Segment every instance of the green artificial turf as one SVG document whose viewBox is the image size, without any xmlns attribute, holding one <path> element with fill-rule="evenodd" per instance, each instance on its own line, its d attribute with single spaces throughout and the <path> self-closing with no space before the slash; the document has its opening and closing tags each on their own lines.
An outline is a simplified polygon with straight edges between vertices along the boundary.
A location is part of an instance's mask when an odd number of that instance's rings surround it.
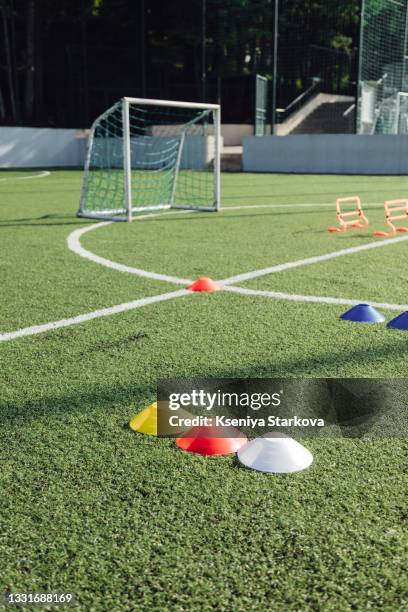
<svg viewBox="0 0 408 612">
<path fill-rule="evenodd" d="M 0 343 L 0 591 L 71 591 L 77 598 L 73 609 L 88 610 L 352 610 L 405 610 L 408 605 L 407 556 L 407 444 L 403 431 L 397 439 L 311 439 L 304 442 L 316 459 L 310 470 L 292 475 L 266 475 L 241 468 L 234 457 L 204 457 L 177 450 L 173 441 L 135 434 L 126 425 L 130 417 L 155 398 L 157 379 L 176 377 L 305 377 L 336 376 L 400 377 L 407 376 L 408 332 L 389 330 L 385 325 L 365 326 L 339 321 L 343 306 L 295 302 L 220 292 L 212 294 L 196 294 L 33 336 Z M 281 263 L 330 252 L 376 240 L 360 230 L 343 236 L 327 234 L 326 227 L 335 224 L 334 201 L 337 196 L 360 194 L 374 230 L 383 225 L 381 200 L 405 196 L 407 184 L 405 177 L 356 177 L 229 174 L 223 176 L 223 206 L 333 202 L 331 208 L 257 208 L 206 214 L 169 214 L 130 224 L 114 224 L 84 235 L 82 245 L 100 256 L 148 270 L 193 279 L 203 274 L 221 278 Z M 80 171 L 53 171 L 49 177 L 24 181 L 15 179 L 37 172 L 0 172 L 1 297 L 0 332 L 11 331 L 174 290 L 176 285 L 117 272 L 82 258 L 66 249 L 68 233 L 93 222 L 75 217 L 81 185 Z M 249 280 L 241 286 L 283 292 L 408 304 L 407 242 Z M 388 320 L 398 313 L 383 309 Z"/>
</svg>

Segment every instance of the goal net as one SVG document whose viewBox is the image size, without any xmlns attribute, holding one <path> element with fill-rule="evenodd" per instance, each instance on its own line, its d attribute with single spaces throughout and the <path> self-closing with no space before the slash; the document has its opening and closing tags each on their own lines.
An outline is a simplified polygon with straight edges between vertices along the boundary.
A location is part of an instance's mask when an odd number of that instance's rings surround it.
<svg viewBox="0 0 408 612">
<path fill-rule="evenodd" d="M 216 105 L 130 98 L 123 98 L 95 120 L 90 131 L 81 198 L 78 216 L 115 220 L 132 220 L 133 215 L 145 211 L 167 208 L 179 208 L 208 211 L 218 210 L 220 198 L 220 107 Z"/>
</svg>

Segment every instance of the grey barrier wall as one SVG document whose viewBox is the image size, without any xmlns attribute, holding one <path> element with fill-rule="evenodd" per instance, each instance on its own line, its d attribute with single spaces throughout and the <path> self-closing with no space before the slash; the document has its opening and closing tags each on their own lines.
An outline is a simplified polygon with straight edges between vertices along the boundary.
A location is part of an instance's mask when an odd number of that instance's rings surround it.
<svg viewBox="0 0 408 612">
<path fill-rule="evenodd" d="M 83 130 L 43 128 L 0 127 L 0 168 L 71 167 L 83 167 L 86 153 L 87 135 Z M 181 167 L 188 168 L 205 169 L 214 157 L 215 147 L 215 141 L 214 136 L 202 137 L 188 136 L 185 140 L 181 162 Z M 106 148 L 110 151 L 112 159 L 122 164 L 122 156 L 121 152 L 122 144 L 121 140 L 106 139 Z M 155 146 L 159 154 L 164 141 L 167 145 L 168 137 L 156 137 L 148 142 L 150 155 Z M 112 140 L 111 145 L 108 140 Z"/>
<path fill-rule="evenodd" d="M 74 167 L 83 166 L 84 162 L 86 146 L 86 138 L 81 137 L 80 133 L 73 129 L 35 128 L 13 127 L 0 127 L 0 168 L 49 167 Z"/>
<path fill-rule="evenodd" d="M 408 174 L 408 136 L 402 135 L 301 135 L 285 136 L 243 137 L 243 170 L 251 172 L 283 172 L 349 174 Z M 71 129 L 0 127 L 0 168 L 37 167 L 83 167 L 85 157 L 86 141 L 83 132 Z"/>
<path fill-rule="evenodd" d="M 308 135 L 249 137 L 245 137 L 243 141 L 243 170 L 249 172 L 316 173 L 338 174 L 397 175 L 408 174 L 408 135 L 330 135 Z"/>
</svg>

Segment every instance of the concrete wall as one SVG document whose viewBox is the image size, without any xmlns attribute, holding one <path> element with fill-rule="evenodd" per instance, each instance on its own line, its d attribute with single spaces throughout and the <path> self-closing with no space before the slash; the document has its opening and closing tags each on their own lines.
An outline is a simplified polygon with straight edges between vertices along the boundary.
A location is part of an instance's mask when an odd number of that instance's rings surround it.
<svg viewBox="0 0 408 612">
<path fill-rule="evenodd" d="M 371 136 L 344 134 L 346 135 L 307 135 L 251 137 L 244 138 L 243 145 L 243 170 L 251 172 L 279 172 L 345 174 L 408 174 L 408 136 L 377 135 Z"/>
<path fill-rule="evenodd" d="M 0 168 L 27 167 L 78 166 L 83 166 L 86 146 L 86 139 L 77 137 L 77 130 L 70 129 L 8 127 L 0 127 Z"/>
<path fill-rule="evenodd" d="M 71 129 L 35 128 L 5 127 L 0 127 L 0 168 L 71 167 L 83 167 L 85 159 L 88 132 Z M 198 137 L 187 137 L 185 140 L 181 166 L 187 168 L 206 168 L 214 157 L 215 147 L 214 137 L 210 136 L 205 139 Z M 112 144 L 105 140 L 105 148 L 101 151 L 105 153 L 113 166 L 116 158 L 118 164 L 122 164 L 122 142 L 112 140 Z M 157 157 L 160 158 L 161 140 L 158 136 L 154 141 L 157 149 Z M 149 151 L 151 156 L 154 148 L 153 144 L 149 140 Z M 165 138 L 166 143 L 169 138 Z"/>
<path fill-rule="evenodd" d="M 224 146 L 241 146 L 244 137 L 253 135 L 254 130 L 253 125 L 241 124 L 221 124 L 221 133 L 224 142 Z"/>
</svg>

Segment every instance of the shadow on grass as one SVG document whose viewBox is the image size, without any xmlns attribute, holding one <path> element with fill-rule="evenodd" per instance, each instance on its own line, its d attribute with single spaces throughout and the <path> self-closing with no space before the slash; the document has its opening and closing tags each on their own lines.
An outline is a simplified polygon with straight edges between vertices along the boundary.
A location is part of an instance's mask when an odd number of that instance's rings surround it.
<svg viewBox="0 0 408 612">
<path fill-rule="evenodd" d="M 19 195 L 23 196 L 28 199 L 32 196 L 42 196 L 45 194 L 49 195 L 52 194 L 56 195 L 69 193 L 73 194 L 77 194 L 77 200 L 79 201 L 80 188 L 79 190 L 78 187 L 66 189 L 61 189 L 61 187 L 55 188 L 50 188 L 49 186 L 45 186 L 40 189 L 28 189 L 28 184 L 25 189 L 10 189 L 10 186 L 7 187 L 7 191 L 3 189 L 0 181 L 0 193 L 2 197 L 7 196 L 14 196 Z"/>
<path fill-rule="evenodd" d="M 52 227 L 56 226 L 77 225 L 94 223 L 96 221 L 77 218 L 75 214 L 48 214 L 37 217 L 14 219 L 0 220 L 0 227 L 17 227 L 40 226 L 48 226 Z"/>
<path fill-rule="evenodd" d="M 356 191 L 363 199 L 370 197 L 371 194 L 380 199 L 388 197 L 391 191 L 397 189 L 393 187 L 381 190 L 375 189 L 368 189 L 340 190 L 329 192 L 323 192 L 318 189 L 314 191 L 308 192 L 299 190 L 293 193 L 287 191 L 277 192 L 272 187 L 267 193 L 254 195 L 250 190 L 248 195 L 242 195 L 242 192 L 240 188 L 241 195 L 232 195 L 222 196 L 223 201 L 227 201 L 231 202 L 241 200 L 248 200 L 252 201 L 257 200 L 264 200 L 272 195 L 274 199 L 293 197 L 294 201 L 292 204 L 297 203 L 296 198 L 302 197 L 302 198 L 310 196 L 313 200 L 317 197 L 327 196 L 328 200 L 333 202 L 334 207 L 335 205 L 336 198 L 340 197 L 340 192 L 343 197 L 347 197 L 356 195 Z M 329 202 L 327 200 L 323 202 L 316 202 L 316 204 L 325 204 Z M 276 205 L 282 202 L 276 201 Z M 254 188 L 252 185 L 252 191 Z M 364 206 L 364 201 L 362 203 Z"/>
<path fill-rule="evenodd" d="M 151 219 L 146 217 L 143 221 L 149 221 L 159 223 L 165 220 L 166 222 L 171 221 L 185 222 L 196 221 L 228 221 L 232 219 L 269 217 L 284 216 L 283 217 L 315 214 L 321 214 L 321 211 L 304 209 L 300 210 L 294 210 L 292 209 L 285 211 L 282 206 L 282 209 L 272 209 L 268 212 L 253 212 L 248 208 L 248 213 L 223 215 L 211 212 L 207 213 L 198 211 L 194 214 L 190 214 L 185 217 L 177 216 L 170 213 L 164 213 L 162 217 L 153 216 L 153 214 Z M 221 213 L 228 211 L 228 207 L 221 209 Z"/>
<path fill-rule="evenodd" d="M 147 403 L 154 400 L 156 393 L 156 385 L 151 383 L 146 384 L 108 387 L 101 388 L 87 392 L 74 390 L 70 393 L 21 402 L 0 404 L 0 421 L 1 425 L 16 423 L 26 423 L 37 418 L 56 418 L 73 414 L 85 414 L 111 410 L 113 406 L 120 404 L 129 406 L 129 418 Z"/>
<path fill-rule="evenodd" d="M 74 384 L 71 392 L 35 399 L 5 403 L 0 403 L 0 424 L 17 424 L 27 426 L 28 421 L 40 418 L 57 418 L 74 414 L 87 414 L 105 412 L 119 412 L 122 418 L 124 406 L 128 408 L 129 418 L 156 398 L 156 382 L 147 381 L 135 383 L 108 385 L 87 391 L 75 389 Z M 408 359 L 408 343 L 394 342 L 399 336 L 398 332 L 388 343 L 360 350 L 328 351 L 312 356 L 294 358 L 238 368 L 220 370 L 214 369 L 195 372 L 163 372 L 163 378 L 208 378 L 212 379 L 225 378 L 320 378 L 328 374 L 334 378 L 333 371 L 339 370 L 339 377 L 344 377 L 342 368 L 364 363 L 367 367 L 388 358 Z M 401 438 L 408 435 L 407 417 L 401 414 Z M 81 367 L 87 369 L 86 354 L 82 349 L 78 353 Z M 405 386 L 398 400 L 406 411 Z M 90 346 L 89 355 L 94 352 Z M 98 345 L 93 349 L 98 350 Z"/>
<path fill-rule="evenodd" d="M 155 215 L 151 215 L 151 219 L 147 217 L 142 220 L 157 223 L 164 221 L 178 222 L 205 221 L 220 221 L 225 222 L 234 219 L 239 219 L 243 218 L 248 219 L 266 217 L 282 217 L 310 215 L 317 215 L 322 216 L 323 212 L 332 216 L 332 226 L 336 225 L 335 212 L 335 204 L 332 210 L 328 208 L 324 210 L 323 209 L 317 210 L 310 208 L 294 209 L 290 207 L 286 210 L 284 206 L 281 208 L 275 208 L 262 212 L 254 206 L 255 210 L 251 212 L 251 207 L 248 208 L 246 213 L 222 214 L 226 212 L 231 213 L 228 207 L 221 208 L 221 214 L 210 212 L 202 212 L 198 211 L 194 214 L 186 213 L 186 217 L 178 216 L 164 211 L 163 216 L 159 217 Z M 326 226 L 322 224 L 322 230 L 326 231 Z M 374 210 L 379 210 L 378 207 Z"/>
</svg>

